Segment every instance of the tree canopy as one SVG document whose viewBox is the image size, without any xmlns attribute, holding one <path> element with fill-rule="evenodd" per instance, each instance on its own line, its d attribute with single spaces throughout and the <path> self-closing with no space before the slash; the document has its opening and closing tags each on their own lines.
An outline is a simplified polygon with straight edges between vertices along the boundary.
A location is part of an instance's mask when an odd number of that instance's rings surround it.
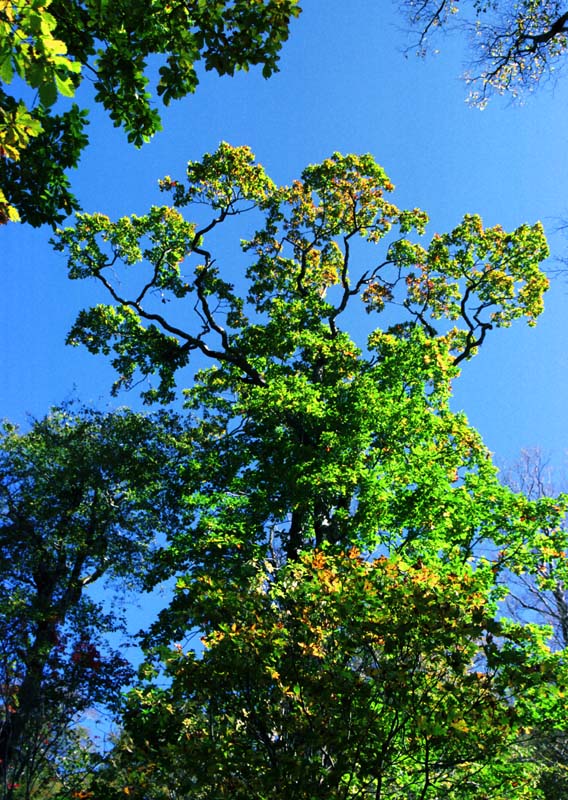
<svg viewBox="0 0 568 800">
<path fill-rule="evenodd" d="M 171 467 L 171 447 L 167 438 L 174 435 L 174 421 L 171 417 L 168 431 L 150 419 L 125 411 L 107 415 L 62 406 L 34 423 L 27 434 L 6 423 L 0 441 L 0 710 L 0 769 L 2 798 L 29 797 L 55 783 L 77 779 L 70 770 L 68 758 L 78 734 L 76 728 L 80 715 L 89 709 L 116 707 L 122 686 L 134 677 L 130 661 L 105 641 L 105 635 L 121 630 L 120 600 L 110 605 L 95 599 L 90 588 L 96 583 L 120 580 L 120 592 L 142 587 L 157 540 L 174 522 L 175 471 Z"/>
<path fill-rule="evenodd" d="M 429 219 L 421 209 L 400 209 L 389 199 L 395 186 L 371 156 L 338 155 L 308 167 L 290 186 L 275 186 L 247 148 L 225 145 L 188 166 L 185 182 L 167 177 L 160 183 L 174 203 L 113 222 L 102 214 L 80 215 L 75 226 L 58 232 L 56 247 L 67 253 L 70 278 L 98 280 L 110 294 L 110 303 L 81 311 L 68 340 L 111 357 L 118 374 L 115 390 L 142 380 L 145 402 L 173 400 L 184 369 L 196 362 L 184 393 L 189 422 L 178 438 L 186 514 L 156 562 L 155 580 L 177 574 L 177 593 L 146 636 L 147 661 L 125 708 L 123 731 L 95 790 L 141 798 L 399 798 L 538 798 L 542 767 L 530 737 L 535 726 L 561 727 L 566 675 L 563 657 L 549 646 L 549 629 L 508 619 L 504 613 L 507 574 L 532 575 L 541 582 L 564 573 L 566 498 L 531 500 L 501 485 L 486 448 L 463 414 L 450 410 L 451 383 L 493 330 L 523 317 L 534 325 L 548 282 L 538 267 L 548 251 L 541 225 L 485 228 L 477 215 L 467 215 L 453 230 L 421 243 Z M 214 253 L 219 229 L 236 230 L 240 248 Z M 205 649 L 189 644 L 197 633 Z"/>
<path fill-rule="evenodd" d="M 83 79 L 93 82 L 95 98 L 108 112 L 114 124 L 124 129 L 130 142 L 139 147 L 161 128 L 160 116 L 147 85 L 155 79 L 155 91 L 165 105 L 195 91 L 199 82 L 198 66 L 227 76 L 259 64 L 266 78 L 277 70 L 279 51 L 288 34 L 291 19 L 301 13 L 296 0 L 190 0 L 153 0 L 149 3 L 138 0 L 122 0 L 110 3 L 104 0 L 4 0 L 0 5 L 0 202 L 0 223 L 19 218 L 33 225 L 56 224 L 78 207 L 65 171 L 76 165 L 87 142 L 87 111 L 74 104 L 59 114 L 57 99 L 72 97 Z"/>
<path fill-rule="evenodd" d="M 514 97 L 533 90 L 542 81 L 561 69 L 568 45 L 568 10 L 561 0 L 523 0 L 519 2 L 484 0 L 403 0 L 401 7 L 417 39 L 417 50 L 424 54 L 441 30 L 458 31 L 467 36 L 473 53 L 470 67 L 465 76 L 472 88 L 471 99 L 475 103 L 483 106 L 492 94 L 508 93 Z"/>
<path fill-rule="evenodd" d="M 522 320 L 535 326 L 549 284 L 540 266 L 550 253 L 541 223 L 531 221 L 508 231 L 468 212 L 448 231 L 432 232 L 426 211 L 396 205 L 393 182 L 372 155 L 334 153 L 284 186 L 274 182 L 248 148 L 222 143 L 179 176 L 159 181 L 165 203 L 114 221 L 103 213 L 76 214 L 70 227 L 56 230 L 52 244 L 66 257 L 69 279 L 94 285 L 107 301 L 82 308 L 69 332 L 68 343 L 109 359 L 117 375 L 111 392 L 139 389 L 143 403 L 166 406 L 153 413 L 103 413 L 66 403 L 22 431 L 7 422 L 0 428 L 0 800 L 124 799 L 145 800 L 554 800 L 565 788 L 567 661 L 568 495 L 546 496 L 537 466 L 519 474 L 517 485 L 502 480 L 479 434 L 452 402 L 454 381 L 497 332 Z M 136 148 L 161 128 L 159 108 L 196 91 L 202 69 L 229 76 L 258 65 L 267 79 L 274 73 L 300 0 L 0 0 L 0 225 L 17 220 L 55 228 L 80 207 L 67 175 L 87 145 L 88 113 L 80 94 L 82 83 Z M 521 94 L 562 64 L 568 30 L 568 13 L 557 0 L 398 0 L 425 53 L 435 32 L 458 29 L 473 38 L 472 99 L 482 105 L 493 91 Z M 166 600 L 135 638 L 127 635 L 124 600 L 166 586 Z M 107 711 L 117 726 L 104 748 L 96 749 L 85 715 Z M 135 640 L 143 652 L 136 672 L 125 648 Z"/>
</svg>

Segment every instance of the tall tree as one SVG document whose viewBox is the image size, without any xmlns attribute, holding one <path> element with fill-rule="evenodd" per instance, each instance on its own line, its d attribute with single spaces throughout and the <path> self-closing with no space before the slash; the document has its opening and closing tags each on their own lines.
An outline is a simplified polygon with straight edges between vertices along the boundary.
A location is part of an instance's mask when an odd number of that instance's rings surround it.
<svg viewBox="0 0 568 800">
<path fill-rule="evenodd" d="M 172 532 L 156 577 L 178 574 L 176 596 L 147 636 L 148 661 L 124 715 L 125 728 L 108 771 L 99 773 L 106 793 L 144 798 L 434 798 L 536 798 L 540 764 L 533 758 L 527 736 L 535 724 L 561 725 L 559 697 L 567 683 L 563 658 L 548 647 L 546 629 L 501 618 L 504 572 L 541 574 L 543 563 L 564 574 L 564 498 L 531 500 L 500 485 L 488 452 L 464 415 L 450 411 L 451 383 L 493 330 L 524 316 L 534 325 L 548 283 L 538 266 L 548 253 L 541 225 L 485 229 L 477 216 L 467 215 L 454 230 L 420 245 L 428 218 L 423 211 L 397 209 L 388 196 L 395 187 L 371 156 L 337 155 L 307 169 L 291 186 L 276 187 L 247 149 L 223 146 L 187 168 L 187 182 L 164 178 L 162 189 L 173 194 L 174 204 L 114 222 L 100 214 L 79 216 L 76 227 L 59 232 L 56 246 L 67 253 L 71 278 L 99 280 L 110 293 L 112 303 L 81 311 L 68 340 L 113 357 L 119 387 L 159 377 L 142 392 L 147 402 L 173 400 L 178 373 L 195 357 L 197 372 L 185 394 L 192 421 L 178 442 L 186 454 L 182 476 L 191 528 Z M 247 213 L 257 228 L 242 241 L 242 253 L 213 255 L 219 232 Z M 199 654 L 187 640 L 200 631 L 206 651 Z M 361 308 L 368 312 L 367 341 L 362 333 Z M 359 329 L 358 342 L 344 328 L 351 323 Z"/>
<path fill-rule="evenodd" d="M 401 7 L 417 39 L 417 49 L 422 54 L 429 50 L 431 40 L 442 30 L 456 31 L 466 35 L 471 42 L 473 53 L 471 69 L 466 73 L 466 80 L 472 87 L 471 100 L 483 106 L 491 95 L 507 93 L 515 97 L 532 90 L 561 67 L 568 47 L 568 8 L 563 0 L 498 0 L 466 0 L 462 3 L 455 0 L 402 0 Z"/>
<path fill-rule="evenodd" d="M 110 3 L 106 0 L 4 0 L 0 5 L 0 198 L 0 223 L 19 217 L 33 225 L 56 224 L 78 206 L 64 171 L 77 165 L 81 151 L 86 145 L 87 112 L 74 105 L 62 114 L 52 112 L 58 97 L 72 97 L 85 76 L 94 82 L 95 98 L 109 113 L 114 124 L 124 128 L 130 141 L 138 147 L 161 128 L 160 116 L 147 89 L 151 77 L 159 66 L 156 91 L 165 105 L 195 91 L 198 84 L 198 65 L 226 76 L 259 64 L 266 78 L 276 72 L 280 49 L 288 34 L 291 19 L 299 14 L 298 0 L 153 0 L 149 3 L 138 0 L 122 0 Z M 23 90 L 24 98 L 33 90 L 32 102 L 16 95 Z M 7 88 L 15 81 L 16 92 L 12 95 Z"/>
<path fill-rule="evenodd" d="M 147 568 L 146 561 L 156 545 L 154 540 L 173 523 L 175 482 L 168 437 L 173 434 L 174 420 L 170 420 L 171 432 L 141 416 L 127 412 L 105 414 L 63 407 L 54 410 L 25 433 L 6 423 L 0 442 L 0 709 L 0 797 L 29 799 L 42 787 L 49 797 L 49 786 L 70 776 L 68 763 L 81 713 L 95 706 L 116 706 L 123 686 L 132 676 L 132 668 L 123 655 L 104 644 L 104 634 L 121 628 L 120 604 L 110 608 L 95 600 L 89 588 L 102 580 L 120 579 L 122 590 L 142 585 Z"/>
</svg>

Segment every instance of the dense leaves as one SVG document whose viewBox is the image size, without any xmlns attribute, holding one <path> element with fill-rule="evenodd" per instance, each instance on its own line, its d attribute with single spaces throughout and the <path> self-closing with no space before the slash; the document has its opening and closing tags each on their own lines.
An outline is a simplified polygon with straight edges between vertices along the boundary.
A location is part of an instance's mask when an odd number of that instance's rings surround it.
<svg viewBox="0 0 568 800">
<path fill-rule="evenodd" d="M 170 433 L 149 420 L 125 411 L 110 415 L 61 408 L 35 423 L 25 435 L 6 424 L 0 443 L 0 676 L 0 764 L 3 799 L 21 796 L 14 790 L 19 787 L 24 797 L 68 773 L 68 753 L 77 734 L 74 729 L 81 713 L 96 706 L 116 706 L 122 686 L 132 678 L 132 669 L 124 655 L 108 647 L 103 635 L 121 629 L 120 604 L 113 609 L 94 600 L 89 587 L 105 578 L 121 579 L 121 591 L 141 585 L 156 537 L 174 523 L 175 472 L 168 481 L 173 419 Z"/>
<path fill-rule="evenodd" d="M 369 549 L 386 540 L 392 548 L 405 544 L 468 552 L 484 526 L 497 541 L 502 517 L 496 499 L 500 496 L 487 453 L 463 417 L 449 412 L 450 382 L 457 373 L 456 364 L 473 355 L 490 329 L 525 314 L 531 323 L 542 308 L 542 295 L 547 283 L 537 264 L 548 253 L 540 225 L 524 226 L 509 234 L 496 227 L 485 231 L 478 217 L 468 216 L 451 234 L 435 237 L 427 248 L 399 235 L 378 257 L 366 251 L 360 257 L 377 265 L 357 272 L 355 257 L 358 237 L 375 249 L 395 224 L 403 235 L 425 227 L 423 211 L 401 211 L 384 196 L 394 188 L 373 158 L 336 155 L 321 165 L 309 167 L 293 186 L 276 188 L 245 149 L 222 145 L 215 154 L 188 166 L 188 189 L 167 178 L 162 184 L 179 205 L 210 205 L 215 215 L 201 226 L 185 220 L 177 208 L 154 208 L 145 216 L 112 221 L 100 214 L 81 216 L 75 228 L 60 232 L 57 247 L 68 252 L 71 278 L 96 278 L 108 289 L 116 303 L 82 311 L 70 335 L 70 342 L 110 354 L 120 376 L 116 388 L 157 372 L 160 384 L 144 390 L 146 401 L 173 399 L 177 371 L 188 364 L 193 351 L 214 361 L 214 366 L 198 371 L 196 383 L 186 392 L 187 404 L 197 412 L 195 427 L 186 435 L 193 458 L 187 469 L 188 490 L 205 542 L 220 540 L 248 551 L 256 543 L 276 539 L 290 558 L 308 544 L 360 542 Z M 266 214 L 265 226 L 242 245 L 251 263 L 235 276 L 242 288 L 234 289 L 207 246 L 207 237 L 230 218 L 255 209 Z M 391 306 L 402 307 L 407 321 L 370 332 L 366 355 L 339 326 L 341 315 L 359 296 L 372 317 Z M 516 557 L 533 547 L 531 527 L 524 523 L 517 528 Z M 128 297 L 116 283 L 121 262 L 129 273 L 128 285 L 139 284 Z M 196 311 L 180 316 L 174 301 Z M 485 492 L 488 499 L 481 511 L 475 511 Z M 189 547 L 203 546 L 194 535 Z"/>
<path fill-rule="evenodd" d="M 296 0 L 151 0 L 121 0 L 117 2 L 82 0 L 1 0 L 0 5 L 0 156 L 9 163 L 0 173 L 0 223 L 19 217 L 33 225 L 56 224 L 77 207 L 64 171 L 75 166 L 87 142 L 85 113 L 77 108 L 54 116 L 52 109 L 58 98 L 72 96 L 86 75 L 94 79 L 95 98 L 107 110 L 114 124 L 125 129 L 129 141 L 139 146 L 161 128 L 160 116 L 148 88 L 151 74 L 159 73 L 155 89 L 165 105 L 195 91 L 199 82 L 197 66 L 226 76 L 259 64 L 266 78 L 276 71 L 281 46 L 287 38 L 291 19 L 301 13 Z M 26 99 L 31 88 L 37 94 L 32 101 Z M 41 167 L 46 159 L 51 162 L 49 170 Z M 38 138 L 37 147 L 32 152 L 29 145 Z M 14 84 L 14 95 L 7 91 Z"/>
<path fill-rule="evenodd" d="M 187 183 L 167 178 L 160 183 L 175 202 L 114 223 L 102 214 L 79 216 L 76 226 L 59 232 L 55 247 L 67 253 L 70 277 L 100 281 L 112 302 L 80 312 L 69 341 L 111 356 L 119 375 L 115 390 L 141 379 L 146 402 L 174 400 L 178 377 L 196 361 L 185 395 L 190 422 L 178 438 L 186 515 L 156 562 L 154 581 L 178 573 L 176 594 L 145 637 L 148 660 L 125 710 L 124 729 L 107 768 L 97 776 L 106 793 L 144 798 L 450 798 L 538 798 L 541 765 L 530 742 L 536 726 L 560 729 L 566 678 L 563 654 L 550 649 L 547 628 L 507 620 L 503 602 L 509 575 L 530 576 L 541 585 L 566 574 L 565 498 L 531 500 L 500 485 L 486 448 L 463 414 L 450 410 L 451 383 L 493 330 L 523 317 L 534 325 L 548 283 L 538 267 L 548 252 L 541 225 L 485 229 L 478 216 L 468 215 L 451 231 L 421 244 L 428 218 L 420 209 L 400 210 L 390 199 L 394 186 L 371 156 L 336 155 L 308 169 L 290 186 L 276 187 L 246 149 L 226 145 L 187 166 Z M 219 229 L 236 229 L 242 247 L 214 254 Z M 188 643 L 200 634 L 205 651 Z M 255 229 L 244 233 L 245 213 Z"/>
<path fill-rule="evenodd" d="M 60 222 L 73 211 L 80 207 L 72 192 L 66 170 L 77 166 L 81 152 L 88 142 L 84 129 L 87 113 L 74 104 L 69 111 L 58 114 L 39 108 L 34 112 L 35 123 L 42 128 L 26 144 L 24 156 L 15 158 L 4 157 L 0 161 L 0 186 L 4 188 L 4 202 L 0 199 L 0 223 L 16 219 L 15 210 L 18 209 L 18 218 L 36 227 L 46 223 L 52 225 Z M 13 104 L 8 97 L 4 109 Z"/>
<path fill-rule="evenodd" d="M 257 564 L 228 584 L 205 574 L 177 585 L 195 622 L 205 630 L 205 654 L 200 658 L 180 645 L 166 656 L 167 688 L 144 686 L 132 693 L 125 718 L 127 730 L 110 768 L 133 797 L 330 798 L 364 797 L 383 798 L 533 798 L 539 765 L 521 757 L 522 743 L 533 721 L 535 696 L 561 711 L 555 699 L 565 689 L 563 659 L 548 652 L 539 629 L 496 621 L 486 594 L 492 582 L 491 570 L 409 563 L 396 556 L 365 561 L 355 549 L 333 557 L 316 550 L 270 574 Z"/>
</svg>

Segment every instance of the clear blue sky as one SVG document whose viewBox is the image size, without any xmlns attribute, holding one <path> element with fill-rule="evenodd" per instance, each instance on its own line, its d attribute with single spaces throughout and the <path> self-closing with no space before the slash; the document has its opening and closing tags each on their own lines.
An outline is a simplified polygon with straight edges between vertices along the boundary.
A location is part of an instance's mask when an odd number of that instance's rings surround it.
<svg viewBox="0 0 568 800">
<path fill-rule="evenodd" d="M 568 255 L 568 241 L 553 233 L 559 217 L 568 216 L 568 77 L 555 87 L 546 86 L 519 108 L 497 98 L 481 113 L 465 104 L 466 88 L 459 78 L 464 51 L 460 41 L 441 40 L 442 54 L 424 61 L 402 55 L 407 42 L 402 22 L 389 0 L 303 0 L 304 14 L 294 23 L 282 56 L 280 74 L 266 82 L 257 69 L 233 79 L 204 75 L 197 94 L 164 111 L 164 131 L 139 152 L 131 148 L 99 108 L 91 111 L 90 144 L 72 180 L 85 210 L 117 215 L 144 212 L 150 204 L 164 201 L 157 191 L 156 179 L 166 174 L 183 177 L 185 163 L 215 149 L 220 140 L 249 145 L 274 179 L 285 184 L 295 178 L 306 164 L 319 161 L 333 152 L 371 152 L 387 171 L 397 188 L 394 200 L 399 206 L 422 207 L 431 215 L 430 234 L 452 228 L 466 212 L 480 213 L 486 223 L 509 227 L 541 219 L 547 227 L 555 256 Z M 3 279 L 1 296 L 0 415 L 24 424 L 28 413 L 41 417 L 51 405 L 73 396 L 102 408 L 119 404 L 138 405 L 134 392 L 110 401 L 111 371 L 104 358 L 64 346 L 65 335 L 80 308 L 102 298 L 94 285 L 68 282 L 63 257 L 51 251 L 48 232 L 13 225 L 0 229 Z M 519 323 L 508 330 L 494 332 L 476 359 L 465 366 L 456 387 L 455 408 L 464 409 L 498 459 L 511 459 L 525 446 L 539 444 L 560 463 L 568 446 L 568 420 L 564 400 L 568 383 L 567 337 L 568 281 L 555 280 L 547 297 L 547 310 L 535 330 Z"/>
</svg>

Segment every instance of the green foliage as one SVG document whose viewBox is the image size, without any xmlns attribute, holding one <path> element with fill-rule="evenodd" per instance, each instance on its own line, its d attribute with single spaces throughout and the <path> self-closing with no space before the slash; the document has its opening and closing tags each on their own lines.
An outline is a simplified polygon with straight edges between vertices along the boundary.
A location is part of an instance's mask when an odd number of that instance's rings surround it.
<svg viewBox="0 0 568 800">
<path fill-rule="evenodd" d="M 553 703 L 567 680 L 561 657 L 547 654 L 540 631 L 498 622 L 486 595 L 492 583 L 491 570 L 410 562 L 396 556 L 365 561 L 355 549 L 332 557 L 317 549 L 268 574 L 260 563 L 227 583 L 205 573 L 178 583 L 193 617 L 206 631 L 202 658 L 179 646 L 166 656 L 167 689 L 147 684 L 131 694 L 125 716 L 127 732 L 112 764 L 132 797 L 330 798 L 371 797 L 534 798 L 537 764 L 521 760 L 520 738 L 531 721 L 534 694 Z"/>
<path fill-rule="evenodd" d="M 24 434 L 6 423 L 0 441 L 0 485 L 2 514 L 0 521 L 0 711 L 0 758 L 3 798 L 24 797 L 56 781 L 75 779 L 68 762 L 76 756 L 77 723 L 79 714 L 98 705 L 116 708 L 122 686 L 132 678 L 132 668 L 124 656 L 106 645 L 103 635 L 121 629 L 120 615 L 102 607 L 89 593 L 89 586 L 104 579 L 120 578 L 123 590 L 141 585 L 155 538 L 172 524 L 176 481 L 167 479 L 171 433 L 147 419 L 125 411 L 107 415 L 64 407 L 53 411 Z"/>
<path fill-rule="evenodd" d="M 160 116 L 149 91 L 149 58 L 159 61 L 156 91 L 165 105 L 195 91 L 199 82 L 197 66 L 226 76 L 259 64 L 266 79 L 278 70 L 279 49 L 287 38 L 291 19 L 299 15 L 298 0 L 152 0 L 122 0 L 115 2 L 83 0 L 0 0 L 0 155 L 7 163 L 0 173 L 0 223 L 19 217 L 33 225 L 56 224 L 78 207 L 64 171 L 76 165 L 87 140 L 84 132 L 86 112 L 73 107 L 72 111 L 55 116 L 51 109 L 59 98 L 73 97 L 86 72 L 94 74 L 95 100 L 103 105 L 116 127 L 123 127 L 130 142 L 139 147 L 161 128 Z M 22 83 L 38 93 L 31 105 L 6 91 L 14 82 L 15 92 Z"/>
<path fill-rule="evenodd" d="M 16 76 L 38 91 L 41 103 L 46 108 L 54 104 L 59 94 L 68 97 L 73 96 L 77 82 L 77 76 L 81 70 L 81 64 L 67 57 L 67 44 L 56 37 L 57 19 L 47 10 L 52 0 L 3 0 L 0 10 L 0 78 L 5 85 L 9 85 Z M 2 140 L 3 154 L 13 158 L 18 158 L 21 146 Z"/>
<path fill-rule="evenodd" d="M 185 508 L 184 524 L 174 527 L 155 567 L 154 581 L 178 574 L 176 595 L 145 637 L 148 660 L 125 708 L 124 729 L 107 766 L 98 776 L 100 794 L 159 800 L 173 798 L 447 798 L 462 800 L 538 798 L 541 766 L 530 745 L 533 728 L 561 729 L 566 676 L 563 656 L 549 649 L 549 629 L 510 621 L 503 613 L 509 575 L 533 575 L 540 583 L 566 575 L 564 514 L 568 498 L 531 500 L 500 485 L 486 448 L 463 414 L 450 410 L 451 384 L 491 331 L 524 316 L 531 325 L 540 313 L 547 282 L 538 266 L 548 253 L 541 225 L 523 225 L 509 233 L 468 214 L 454 230 L 421 245 L 428 217 L 419 209 L 401 210 L 389 199 L 394 187 L 371 156 L 337 155 L 309 168 L 290 186 L 276 187 L 246 149 L 226 145 L 187 166 L 187 184 L 167 178 L 160 183 L 176 203 L 115 222 L 100 214 L 79 216 L 75 227 L 59 232 L 55 247 L 67 253 L 70 277 L 102 282 L 113 302 L 80 312 L 69 341 L 111 356 L 119 375 L 115 388 L 157 375 L 158 383 L 142 390 L 146 401 L 175 399 L 178 374 L 198 358 L 185 398 L 190 420 L 178 437 Z M 214 257 L 215 236 L 247 213 L 256 227 L 233 256 Z M 367 338 L 352 339 L 347 327 L 368 320 Z M 205 650 L 187 648 L 186 640 L 200 631 Z"/>
<path fill-rule="evenodd" d="M 548 284 L 538 265 L 549 254 L 541 224 L 523 225 L 509 234 L 498 227 L 485 230 L 479 217 L 470 215 L 448 235 L 435 235 L 428 248 L 400 235 L 387 247 L 376 267 L 356 271 L 351 265 L 358 238 L 377 247 L 393 228 L 402 234 L 423 233 L 428 216 L 420 210 L 400 210 L 385 197 L 395 188 L 371 156 L 333 156 L 321 165 L 309 167 L 291 187 L 275 187 L 247 148 L 233 148 L 223 143 L 216 153 L 188 166 L 188 188 L 168 177 L 161 181 L 162 190 L 172 192 L 176 207 L 154 207 L 147 215 L 112 221 L 101 214 L 79 215 L 76 227 L 58 232 L 57 249 L 68 251 L 70 278 L 95 277 L 108 289 L 118 308 L 102 306 L 82 312 L 68 339 L 72 344 L 84 344 L 92 351 L 116 352 L 114 363 L 120 376 L 116 388 L 130 383 L 138 371 L 144 376 L 160 371 L 160 386 L 146 394 L 147 399 L 172 400 L 175 374 L 195 350 L 235 368 L 235 378 L 264 386 L 275 359 L 295 363 L 306 345 L 312 356 L 320 338 L 340 346 L 338 320 L 352 300 L 361 295 L 365 309 L 371 314 L 400 303 L 407 311 L 404 327 L 390 331 L 389 336 L 405 339 L 415 324 L 434 340 L 439 334 L 432 323 L 442 319 L 441 340 L 457 363 L 472 356 L 492 327 L 504 326 L 523 315 L 531 324 L 543 309 L 542 296 Z M 241 246 L 252 262 L 243 272 L 248 288 L 236 291 L 220 270 L 206 244 L 220 226 L 233 217 L 256 211 L 265 215 L 265 225 Z M 167 313 L 170 296 L 180 299 L 192 293 L 200 311 L 193 316 L 193 326 L 180 327 Z M 121 262 L 139 274 L 140 293 L 125 297 L 111 279 Z M 214 214 L 201 225 L 184 219 L 178 207 L 208 205 Z M 255 314 L 268 315 L 269 323 L 257 325 L 251 322 Z"/>
<path fill-rule="evenodd" d="M 61 222 L 73 211 L 78 210 L 79 205 L 71 190 L 70 181 L 65 171 L 77 166 L 81 152 L 89 141 L 84 131 L 87 113 L 75 105 L 68 111 L 58 115 L 40 108 L 34 111 L 34 123 L 39 129 L 25 146 L 25 157 L 16 159 L 4 158 L 0 161 L 0 186 L 5 188 L 4 199 L 9 206 L 3 205 L 0 196 L 0 214 L 15 219 L 9 208 L 18 209 L 18 215 L 21 220 L 37 227 L 43 224 L 56 224 Z M 8 97 L 5 108 L 11 104 Z"/>
<path fill-rule="evenodd" d="M 68 57 L 66 44 L 55 36 L 57 21 L 47 9 L 51 0 L 4 0 L 0 5 L 0 152 L 2 162 L 0 174 L 0 224 L 21 218 L 35 225 L 48 221 L 53 224 L 61 221 L 66 216 L 59 213 L 62 208 L 69 214 L 76 202 L 69 192 L 64 170 L 77 164 L 80 151 L 86 143 L 77 109 L 65 115 L 52 117 L 50 111 L 58 96 L 72 97 L 80 77 L 81 64 Z M 5 91 L 4 87 L 10 85 L 16 77 L 38 92 L 39 106 L 35 110 Z M 18 193 L 23 186 L 26 193 L 45 191 L 46 197 L 22 203 Z M 62 152 L 60 135 L 63 130 L 68 138 L 74 127 L 76 136 L 66 142 Z M 28 148 L 40 136 L 42 143 L 29 153 Z M 46 158 L 46 146 L 48 163 L 41 170 L 41 158 Z M 22 170 L 19 161 L 26 150 L 25 163 Z"/>
</svg>

